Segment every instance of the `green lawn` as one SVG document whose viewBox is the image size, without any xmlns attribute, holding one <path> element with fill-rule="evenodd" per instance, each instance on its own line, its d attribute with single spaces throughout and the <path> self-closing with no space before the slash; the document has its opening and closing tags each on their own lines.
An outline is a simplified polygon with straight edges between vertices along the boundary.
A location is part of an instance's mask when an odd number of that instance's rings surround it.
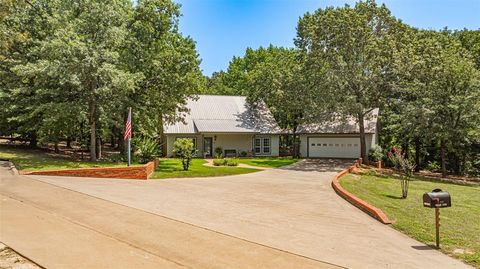
<svg viewBox="0 0 480 269">
<path fill-rule="evenodd" d="M 86 160 L 77 160 L 56 154 L 52 154 L 41 150 L 33 150 L 0 146 L 0 159 L 7 159 L 14 163 L 14 164 L 18 170 L 27 171 L 50 170 L 70 169 L 79 168 L 113 167 L 122 166 L 126 166 L 126 163 L 118 162 L 110 162 L 104 161 L 90 162 Z"/>
<path fill-rule="evenodd" d="M 363 176 L 349 174 L 341 178 L 340 183 L 344 188 L 358 197 L 383 210 L 394 223 L 392 226 L 414 238 L 429 245 L 435 245 L 434 209 L 422 207 L 422 194 L 437 188 L 450 192 L 452 198 L 452 207 L 440 210 L 441 227 L 440 232 L 440 244 L 443 252 L 463 260 L 475 266 L 480 269 L 480 186 L 468 186 L 428 181 L 415 180 L 410 182 L 409 194 L 407 199 L 400 199 L 401 193 L 400 182 L 392 177 L 383 176 L 361 175 Z"/>
<path fill-rule="evenodd" d="M 184 171 L 180 159 L 161 159 L 159 166 L 151 178 L 152 179 L 174 178 L 187 177 L 208 177 L 223 176 L 241 174 L 250 173 L 260 171 L 257 169 L 234 167 L 211 167 L 202 165 L 207 162 L 202 159 L 193 159 L 190 167 L 188 171 Z"/>
<path fill-rule="evenodd" d="M 292 164 L 299 161 L 301 159 L 296 159 L 289 157 L 257 157 L 255 158 L 240 158 L 238 159 L 239 163 L 246 164 L 254 166 L 265 167 L 276 168 Z"/>
</svg>

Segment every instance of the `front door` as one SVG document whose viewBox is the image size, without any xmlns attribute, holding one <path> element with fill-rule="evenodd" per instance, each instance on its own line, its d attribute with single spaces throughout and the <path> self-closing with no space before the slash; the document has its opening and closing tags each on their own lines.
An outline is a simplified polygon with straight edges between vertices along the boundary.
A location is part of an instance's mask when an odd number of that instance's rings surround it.
<svg viewBox="0 0 480 269">
<path fill-rule="evenodd" d="M 204 140 L 204 151 L 205 157 L 211 157 L 213 156 L 212 143 L 213 145 L 212 138 L 210 137 L 205 137 Z"/>
</svg>

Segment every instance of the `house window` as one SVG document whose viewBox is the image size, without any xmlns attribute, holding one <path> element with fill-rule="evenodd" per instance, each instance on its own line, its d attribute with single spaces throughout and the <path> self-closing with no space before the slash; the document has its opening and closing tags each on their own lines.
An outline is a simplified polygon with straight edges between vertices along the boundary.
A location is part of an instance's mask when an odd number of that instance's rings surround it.
<svg viewBox="0 0 480 269">
<path fill-rule="evenodd" d="M 270 147 L 271 143 L 270 142 L 270 138 L 263 138 L 263 153 L 268 154 L 270 154 Z"/>
<path fill-rule="evenodd" d="M 311 146 L 315 146 L 315 143 L 312 143 Z"/>
<path fill-rule="evenodd" d="M 355 147 L 358 147 L 358 144 L 354 144 Z"/>
<path fill-rule="evenodd" d="M 338 147 L 339 145 L 340 144 L 335 144 L 335 147 Z"/>
<path fill-rule="evenodd" d="M 254 141 L 254 150 L 255 154 L 270 154 L 271 152 L 271 142 L 270 138 L 266 137 L 262 138 L 255 138 Z"/>
<path fill-rule="evenodd" d="M 328 146 L 326 145 L 328 144 L 323 144 L 324 147 Z"/>
<path fill-rule="evenodd" d="M 261 152 L 261 139 L 257 138 L 254 141 L 254 151 L 256 154 L 260 154 Z"/>
</svg>

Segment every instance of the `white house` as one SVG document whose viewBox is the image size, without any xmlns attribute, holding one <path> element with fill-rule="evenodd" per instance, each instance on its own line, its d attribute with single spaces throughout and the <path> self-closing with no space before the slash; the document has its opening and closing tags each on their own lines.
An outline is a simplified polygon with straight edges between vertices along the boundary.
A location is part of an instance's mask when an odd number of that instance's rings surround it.
<svg viewBox="0 0 480 269">
<path fill-rule="evenodd" d="M 300 153 L 302 157 L 333 158 L 360 158 L 360 141 L 358 124 L 353 117 L 344 121 L 326 122 L 321 122 L 313 124 L 307 124 L 299 126 L 297 132 L 300 138 Z M 366 148 L 367 155 L 370 148 L 378 143 L 378 134 L 377 127 L 378 109 L 373 109 L 365 118 Z"/>
<path fill-rule="evenodd" d="M 247 102 L 245 97 L 237 96 L 199 95 L 197 99 L 190 99 L 187 104 L 189 112 L 182 114 L 178 112 L 178 117 L 183 117 L 184 120 L 171 125 L 164 126 L 167 144 L 166 148 L 168 157 L 172 157 L 173 145 L 176 139 L 183 138 L 191 138 L 198 151 L 198 157 L 214 157 L 216 147 L 221 149 L 224 156 L 279 156 L 279 136 L 281 130 L 266 105 L 263 103 L 253 106 Z"/>
</svg>

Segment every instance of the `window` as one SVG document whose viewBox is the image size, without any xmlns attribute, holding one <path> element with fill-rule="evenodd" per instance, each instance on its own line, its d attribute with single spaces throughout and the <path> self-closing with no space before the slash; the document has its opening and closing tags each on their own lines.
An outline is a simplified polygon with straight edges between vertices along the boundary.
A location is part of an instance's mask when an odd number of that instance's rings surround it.
<svg viewBox="0 0 480 269">
<path fill-rule="evenodd" d="M 255 154 L 270 154 L 271 150 L 271 142 L 270 138 L 266 137 L 262 138 L 255 138 L 254 141 L 254 150 Z M 316 144 L 312 144 L 313 147 Z"/>
<path fill-rule="evenodd" d="M 256 154 L 260 154 L 261 152 L 261 139 L 257 138 L 254 141 L 254 151 Z"/>
<path fill-rule="evenodd" d="M 328 146 L 326 145 L 328 144 L 323 144 L 324 147 Z"/>
<path fill-rule="evenodd" d="M 355 147 L 358 147 L 358 144 L 354 144 Z"/>
<path fill-rule="evenodd" d="M 268 154 L 270 154 L 270 147 L 271 143 L 270 142 L 270 138 L 263 138 L 263 153 Z"/>
<path fill-rule="evenodd" d="M 315 143 L 312 143 L 311 146 L 315 146 Z"/>
<path fill-rule="evenodd" d="M 335 144 L 335 147 L 338 147 L 339 145 L 340 144 Z"/>
<path fill-rule="evenodd" d="M 330 147 L 334 146 L 332 145 L 334 144 L 329 144 Z"/>
<path fill-rule="evenodd" d="M 346 146 L 351 147 L 352 147 L 352 144 L 349 144 Z"/>
<path fill-rule="evenodd" d="M 322 144 L 318 143 L 317 146 L 322 146 Z"/>
</svg>

